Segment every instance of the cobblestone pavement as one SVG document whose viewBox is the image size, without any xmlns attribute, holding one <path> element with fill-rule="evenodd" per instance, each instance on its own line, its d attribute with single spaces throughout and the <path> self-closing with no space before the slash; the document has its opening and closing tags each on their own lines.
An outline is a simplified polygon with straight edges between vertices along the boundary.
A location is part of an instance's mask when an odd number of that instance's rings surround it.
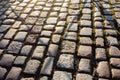
<svg viewBox="0 0 120 80">
<path fill-rule="evenodd" d="M 120 0 L 0 0 L 0 80 L 120 80 Z"/>
</svg>

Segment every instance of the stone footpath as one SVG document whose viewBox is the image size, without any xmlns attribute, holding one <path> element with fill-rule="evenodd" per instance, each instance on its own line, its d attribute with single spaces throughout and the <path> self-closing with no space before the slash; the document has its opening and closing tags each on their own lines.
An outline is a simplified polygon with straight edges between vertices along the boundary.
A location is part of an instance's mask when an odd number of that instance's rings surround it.
<svg viewBox="0 0 120 80">
<path fill-rule="evenodd" d="M 0 80 L 120 80 L 120 0 L 0 0 Z"/>
</svg>

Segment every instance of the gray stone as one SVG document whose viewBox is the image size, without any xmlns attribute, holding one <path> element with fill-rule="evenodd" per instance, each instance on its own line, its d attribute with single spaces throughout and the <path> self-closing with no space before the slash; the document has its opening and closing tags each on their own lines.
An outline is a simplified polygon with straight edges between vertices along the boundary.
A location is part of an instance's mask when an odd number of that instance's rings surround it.
<svg viewBox="0 0 120 80">
<path fill-rule="evenodd" d="M 29 78 L 22 78 L 19 80 L 35 80 L 35 79 L 31 77 Z"/>
<path fill-rule="evenodd" d="M 61 47 L 61 52 L 66 53 L 75 53 L 76 43 L 71 41 L 63 41 Z"/>
<path fill-rule="evenodd" d="M 27 37 L 25 42 L 27 42 L 25 43 L 35 44 L 38 36 L 38 34 L 29 34 Z"/>
<path fill-rule="evenodd" d="M 0 41 L 0 48 L 6 48 L 9 43 L 9 40 L 3 39 Z"/>
<path fill-rule="evenodd" d="M 78 20 L 78 16 L 69 16 L 68 15 L 67 20 L 68 23 L 73 22 L 77 22 Z"/>
<path fill-rule="evenodd" d="M 18 29 L 8 29 L 10 30 L 6 33 L 5 38 L 12 39 L 15 34 L 17 30 Z"/>
<path fill-rule="evenodd" d="M 118 69 L 112 69 L 112 78 L 116 79 L 120 79 L 120 70 Z"/>
<path fill-rule="evenodd" d="M 43 58 L 46 47 L 44 46 L 36 46 L 36 47 L 33 53 L 32 57 L 38 59 L 42 59 Z"/>
<path fill-rule="evenodd" d="M 3 21 L 3 24 L 8 25 L 10 25 L 14 23 L 16 21 L 13 19 L 7 19 Z"/>
<path fill-rule="evenodd" d="M 19 28 L 22 22 L 21 21 L 17 21 L 13 24 L 12 28 Z"/>
<path fill-rule="evenodd" d="M 38 18 L 35 24 L 38 26 L 40 25 L 44 25 L 46 20 L 46 18 Z"/>
<path fill-rule="evenodd" d="M 110 46 L 109 51 L 109 55 L 112 57 L 120 57 L 120 49 L 114 46 Z"/>
<path fill-rule="evenodd" d="M 54 62 L 54 58 L 52 57 L 47 57 L 44 62 L 41 70 L 40 74 L 51 75 Z"/>
<path fill-rule="evenodd" d="M 78 0 L 71 0 L 71 3 L 80 3 L 80 1 Z"/>
<path fill-rule="evenodd" d="M 85 8 L 91 8 L 93 6 L 89 3 L 82 3 L 81 7 L 82 5 L 82 9 Z"/>
<path fill-rule="evenodd" d="M 118 58 L 110 58 L 110 64 L 115 67 L 120 68 L 120 59 Z"/>
<path fill-rule="evenodd" d="M 21 50 L 20 54 L 25 55 L 26 55 L 26 56 L 30 54 L 32 47 L 31 45 L 24 45 Z"/>
<path fill-rule="evenodd" d="M 54 30 L 55 25 L 45 25 L 43 28 L 47 30 Z"/>
<path fill-rule="evenodd" d="M 83 0 L 83 3 L 90 3 L 92 1 L 90 0 Z"/>
<path fill-rule="evenodd" d="M 104 39 L 102 38 L 96 38 L 96 46 L 103 47 L 104 47 Z"/>
<path fill-rule="evenodd" d="M 92 10 L 89 8 L 83 8 L 82 11 L 83 15 L 84 13 L 91 14 Z"/>
<path fill-rule="evenodd" d="M 97 28 L 103 28 L 103 26 L 102 22 L 98 21 L 95 21 L 94 26 Z"/>
<path fill-rule="evenodd" d="M 24 31 L 29 31 L 32 27 L 32 25 L 21 25 L 19 29 L 19 30 Z"/>
<path fill-rule="evenodd" d="M 78 71 L 80 72 L 84 72 L 91 73 L 91 61 L 88 59 L 81 58 L 80 62 L 79 63 Z"/>
<path fill-rule="evenodd" d="M 31 32 L 36 33 L 40 33 L 42 29 L 43 26 L 36 26 L 38 25 L 34 26 L 33 27 L 31 31 Z"/>
<path fill-rule="evenodd" d="M 60 11 L 61 7 L 54 7 L 53 10 L 56 11 Z"/>
<path fill-rule="evenodd" d="M 10 25 L 1 25 L 0 28 L 0 33 L 2 33 L 6 31 L 10 28 Z"/>
<path fill-rule="evenodd" d="M 14 62 L 15 65 L 24 65 L 25 62 L 27 57 L 23 56 L 17 56 Z"/>
<path fill-rule="evenodd" d="M 94 21 L 103 21 L 102 17 L 96 17 L 95 16 Z"/>
<path fill-rule="evenodd" d="M 10 80 L 8 79 L 14 80 L 18 80 L 19 77 L 22 71 L 22 69 L 18 67 L 12 67 L 5 80 Z"/>
<path fill-rule="evenodd" d="M 110 5 L 111 4 L 105 3 L 101 5 L 104 7 L 102 8 L 111 8 Z"/>
<path fill-rule="evenodd" d="M 115 12 L 115 14 L 116 18 L 120 18 L 120 13 L 119 12 Z"/>
<path fill-rule="evenodd" d="M 69 9 L 68 13 L 70 14 L 68 15 L 79 15 L 80 14 L 80 10 Z"/>
<path fill-rule="evenodd" d="M 97 80 L 110 80 L 108 79 L 100 78 Z"/>
<path fill-rule="evenodd" d="M 117 34 L 116 30 L 106 29 L 106 31 L 105 31 L 107 36 L 117 36 Z"/>
<path fill-rule="evenodd" d="M 109 9 L 104 9 L 103 11 L 104 15 L 112 15 L 113 14 L 111 10 Z"/>
<path fill-rule="evenodd" d="M 101 12 L 95 12 L 94 15 L 96 17 L 100 17 L 101 16 Z"/>
<path fill-rule="evenodd" d="M 118 45 L 118 41 L 116 37 L 108 36 L 107 39 L 108 45 L 113 46 L 114 45 Z"/>
<path fill-rule="evenodd" d="M 91 15 L 89 14 L 83 14 L 81 18 L 83 20 L 91 20 Z"/>
<path fill-rule="evenodd" d="M 108 62 L 102 61 L 103 62 L 99 62 L 96 73 L 97 73 L 98 76 L 101 77 L 109 78 L 110 76 L 110 71 Z"/>
<path fill-rule="evenodd" d="M 101 29 L 95 29 L 95 37 L 103 37 L 103 30 Z"/>
<path fill-rule="evenodd" d="M 39 79 L 40 80 L 48 80 L 48 77 L 46 76 L 44 76 Z"/>
<path fill-rule="evenodd" d="M 64 27 L 57 27 L 56 26 L 55 31 L 54 33 L 61 34 L 63 33 L 64 29 Z"/>
<path fill-rule="evenodd" d="M 57 26 L 65 26 L 66 21 L 59 21 L 57 24 Z"/>
<path fill-rule="evenodd" d="M 4 50 L 0 49 L 0 57 L 2 55 Z"/>
<path fill-rule="evenodd" d="M 79 43 L 81 44 L 88 45 L 92 45 L 92 39 L 89 37 L 82 37 L 78 38 L 80 39 Z"/>
<path fill-rule="evenodd" d="M 35 24 L 35 23 L 37 19 L 38 18 L 32 17 L 28 17 L 27 19 L 26 17 L 25 23 L 27 24 L 31 24 L 31 25 Z"/>
<path fill-rule="evenodd" d="M 60 68 L 70 69 L 74 69 L 74 56 L 69 54 L 61 54 L 57 63 L 57 67 Z"/>
<path fill-rule="evenodd" d="M 53 35 L 52 38 L 52 42 L 55 43 L 59 43 L 61 38 L 61 36 L 59 35 Z"/>
<path fill-rule="evenodd" d="M 105 16 L 105 19 L 111 21 L 113 21 L 115 19 L 111 16 Z"/>
<path fill-rule="evenodd" d="M 33 60 L 29 60 L 24 70 L 24 73 L 31 74 L 35 74 L 38 69 L 39 65 L 40 67 L 40 62 L 37 60 L 35 60 L 31 59 Z"/>
<path fill-rule="evenodd" d="M 64 71 L 55 71 L 53 75 L 53 76 L 52 80 L 72 80 L 72 74 Z"/>
<path fill-rule="evenodd" d="M 51 39 L 42 37 L 40 38 L 39 39 L 37 44 L 42 45 L 48 45 L 49 44 L 49 40 Z"/>
<path fill-rule="evenodd" d="M 75 31 L 75 33 L 78 29 L 78 23 L 69 23 L 67 27 L 67 30 L 70 31 Z"/>
<path fill-rule="evenodd" d="M 77 73 L 76 78 L 76 80 L 93 80 L 93 77 L 91 75 L 82 73 Z"/>
<path fill-rule="evenodd" d="M 10 54 L 4 54 L 0 61 L 0 65 L 9 67 L 13 65 L 12 64 L 15 58 L 16 57 Z"/>
<path fill-rule="evenodd" d="M 47 17 L 48 13 L 47 11 L 42 11 L 40 15 L 40 17 Z"/>
<path fill-rule="evenodd" d="M 75 32 L 68 32 L 66 33 L 65 33 L 63 38 L 67 40 L 75 40 L 76 42 L 77 38 L 77 33 Z"/>
<path fill-rule="evenodd" d="M 96 48 L 95 52 L 96 54 L 95 58 L 98 60 L 107 60 L 107 58 L 106 53 L 104 48 Z"/>
<path fill-rule="evenodd" d="M 91 58 L 92 56 L 92 48 L 93 47 L 89 46 L 80 45 L 78 50 L 78 54 L 77 55 L 81 57 Z"/>
<path fill-rule="evenodd" d="M 51 12 L 50 15 L 52 17 L 57 17 L 58 13 L 59 12 Z"/>
<path fill-rule="evenodd" d="M 15 37 L 15 40 L 22 41 L 24 41 L 27 35 L 27 32 L 18 32 Z"/>
<path fill-rule="evenodd" d="M 79 9 L 79 4 L 72 4 L 71 3 L 70 8 L 75 9 Z"/>
<path fill-rule="evenodd" d="M 7 71 L 5 68 L 0 67 L 0 80 L 4 80 L 3 79 Z"/>
<path fill-rule="evenodd" d="M 80 32 L 80 35 L 83 36 L 92 36 L 92 28 L 82 28 Z"/>
<path fill-rule="evenodd" d="M 61 12 L 67 12 L 67 8 L 63 7 L 62 7 L 60 11 Z"/>
<path fill-rule="evenodd" d="M 55 17 L 51 17 L 47 19 L 46 23 L 49 24 L 56 24 L 57 22 L 57 18 Z"/>
<path fill-rule="evenodd" d="M 63 12 L 65 13 L 60 13 L 59 16 L 60 20 L 65 20 L 67 17 L 67 15 L 68 13 Z"/>
<path fill-rule="evenodd" d="M 91 21 L 89 20 L 81 20 L 80 25 L 86 27 L 91 27 Z"/>
<path fill-rule="evenodd" d="M 40 13 L 40 11 L 32 11 L 30 14 L 31 17 L 38 17 Z"/>
<path fill-rule="evenodd" d="M 50 37 L 52 33 L 52 31 L 48 31 L 44 30 L 41 32 L 41 36 Z"/>
<path fill-rule="evenodd" d="M 52 44 L 50 44 L 48 48 L 48 50 L 47 55 L 52 57 L 56 57 L 56 56 L 58 52 L 58 45 Z"/>
<path fill-rule="evenodd" d="M 11 53 L 18 54 L 22 46 L 22 43 L 21 42 L 13 41 L 13 43 L 12 41 L 8 47 L 8 49 L 7 49 L 9 53 Z"/>
</svg>

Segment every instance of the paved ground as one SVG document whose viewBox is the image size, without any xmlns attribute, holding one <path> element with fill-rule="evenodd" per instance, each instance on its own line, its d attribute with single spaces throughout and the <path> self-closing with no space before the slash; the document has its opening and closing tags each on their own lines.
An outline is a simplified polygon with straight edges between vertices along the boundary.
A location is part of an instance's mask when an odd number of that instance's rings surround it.
<svg viewBox="0 0 120 80">
<path fill-rule="evenodd" d="M 0 0 L 0 80 L 120 80 L 120 32 L 120 1 L 116 0 Z"/>
</svg>

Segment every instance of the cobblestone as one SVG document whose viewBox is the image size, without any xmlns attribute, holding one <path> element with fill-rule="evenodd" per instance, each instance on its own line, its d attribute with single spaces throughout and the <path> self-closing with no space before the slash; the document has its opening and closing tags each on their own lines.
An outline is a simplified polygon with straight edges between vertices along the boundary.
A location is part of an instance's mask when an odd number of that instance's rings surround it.
<svg viewBox="0 0 120 80">
<path fill-rule="evenodd" d="M 7 71 L 5 68 L 0 67 L 0 79 L 2 80 L 4 77 Z"/>
<path fill-rule="evenodd" d="M 0 48 L 6 48 L 9 43 L 9 40 L 4 39 L 0 41 Z"/>
<path fill-rule="evenodd" d="M 116 69 L 112 69 L 112 74 L 113 76 L 112 77 L 116 79 L 120 79 L 120 70 Z"/>
<path fill-rule="evenodd" d="M 92 48 L 93 47 L 89 46 L 80 45 L 78 50 L 78 54 L 77 55 L 81 57 L 91 58 L 92 56 Z"/>
<path fill-rule="evenodd" d="M 15 58 L 15 56 L 8 54 L 4 54 L 0 61 L 0 65 L 9 67 L 13 65 L 12 64 Z"/>
<path fill-rule="evenodd" d="M 99 60 L 107 60 L 107 58 L 106 53 L 104 48 L 96 48 L 95 53 L 96 51 L 96 59 Z"/>
<path fill-rule="evenodd" d="M 43 66 L 40 73 L 41 74 L 51 75 L 54 62 L 54 58 L 50 57 L 47 57 L 44 62 L 43 65 Z"/>
<path fill-rule="evenodd" d="M 39 65 L 40 67 L 40 62 L 37 60 L 29 60 L 25 68 L 24 73 L 31 74 L 35 74 L 37 72 Z"/>
<path fill-rule="evenodd" d="M 30 45 L 24 45 L 21 50 L 20 54 L 25 55 L 29 55 L 30 51 L 31 53 L 32 46 Z"/>
<path fill-rule="evenodd" d="M 56 57 L 55 56 L 57 55 L 58 49 L 58 45 L 52 44 L 50 44 L 48 48 L 48 53 L 47 51 L 48 56 Z"/>
<path fill-rule="evenodd" d="M 66 53 L 75 53 L 75 48 L 76 46 L 75 42 L 69 41 L 63 41 L 61 47 L 61 52 Z"/>
<path fill-rule="evenodd" d="M 66 72 L 62 71 L 55 71 L 53 77 L 53 79 L 51 80 L 57 80 L 55 79 L 61 80 L 59 79 L 68 80 L 72 80 L 72 77 L 71 73 Z"/>
<path fill-rule="evenodd" d="M 43 58 L 46 47 L 44 46 L 36 46 L 36 47 L 33 53 L 32 57 L 38 59 L 42 59 Z"/>
<path fill-rule="evenodd" d="M 15 41 L 11 42 L 11 43 L 8 47 L 8 52 L 11 53 L 18 54 L 22 46 L 22 43 L 20 42 Z"/>
<path fill-rule="evenodd" d="M 109 52 L 110 56 L 115 57 L 120 57 L 120 51 L 117 47 L 113 46 L 112 45 L 109 49 Z"/>
<path fill-rule="evenodd" d="M 118 0 L 6 0 L 0 0 L 0 80 L 119 80 L 120 78 L 120 62 L 119 64 L 120 58 L 120 29 L 120 5 L 119 7 L 120 1 Z"/>
<path fill-rule="evenodd" d="M 18 76 L 19 77 L 22 70 L 21 68 L 16 67 L 12 67 L 12 68 L 8 74 L 5 80 L 10 80 L 8 79 L 14 80 L 18 80 Z"/>
<path fill-rule="evenodd" d="M 16 58 L 14 62 L 15 65 L 24 65 L 25 61 L 26 61 L 26 57 L 24 56 L 20 56 L 16 57 Z"/>
<path fill-rule="evenodd" d="M 72 55 L 67 54 L 63 54 L 61 55 L 60 56 L 60 57 L 57 63 L 57 67 L 62 68 L 70 69 L 74 69 L 74 56 Z"/>
<path fill-rule="evenodd" d="M 89 59 L 84 59 L 82 58 L 79 63 L 79 66 L 78 71 L 81 72 L 85 72 L 90 73 L 91 71 L 91 65 L 90 67 L 91 64 Z"/>
<path fill-rule="evenodd" d="M 108 62 L 106 62 L 102 61 L 104 62 L 99 62 L 97 69 L 97 72 L 98 76 L 108 78 L 110 77 L 110 73 L 109 69 Z"/>
<path fill-rule="evenodd" d="M 15 37 L 15 40 L 22 41 L 24 41 L 26 37 L 27 33 L 28 32 L 18 32 Z"/>
<path fill-rule="evenodd" d="M 88 74 L 86 74 L 78 73 L 76 76 L 76 80 L 81 80 L 79 79 L 84 80 L 92 80 L 92 76 Z"/>
</svg>

